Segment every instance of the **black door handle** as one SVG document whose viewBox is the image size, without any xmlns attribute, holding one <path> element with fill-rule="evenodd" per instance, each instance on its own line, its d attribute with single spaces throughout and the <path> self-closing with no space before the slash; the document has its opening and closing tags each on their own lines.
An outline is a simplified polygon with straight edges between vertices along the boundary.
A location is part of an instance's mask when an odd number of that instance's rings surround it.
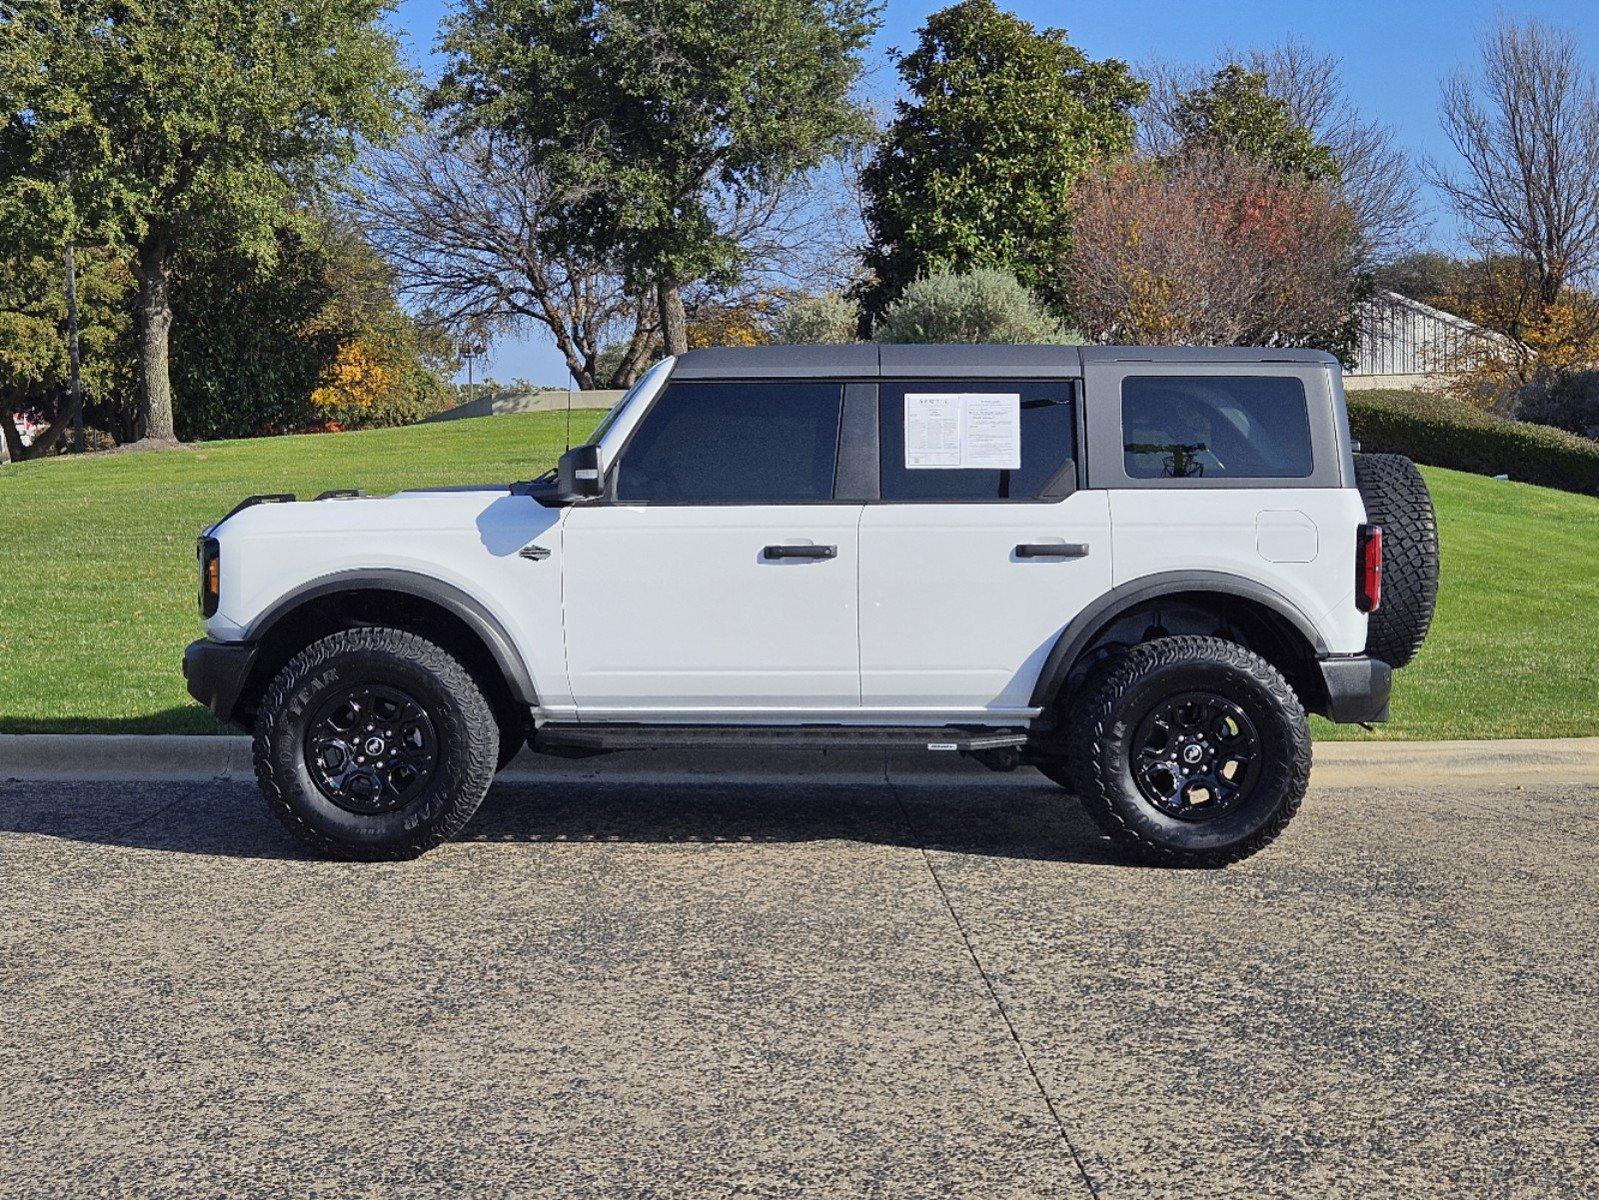
<svg viewBox="0 0 1599 1200">
<path fill-rule="evenodd" d="M 1014 553 L 1019 558 L 1078 558 L 1086 556 L 1089 552 L 1089 545 L 1081 543 L 1024 543 L 1016 546 Z"/>
<path fill-rule="evenodd" d="M 837 546 L 803 545 L 769 545 L 763 548 L 763 556 L 768 560 L 785 559 L 834 559 L 837 555 Z"/>
</svg>

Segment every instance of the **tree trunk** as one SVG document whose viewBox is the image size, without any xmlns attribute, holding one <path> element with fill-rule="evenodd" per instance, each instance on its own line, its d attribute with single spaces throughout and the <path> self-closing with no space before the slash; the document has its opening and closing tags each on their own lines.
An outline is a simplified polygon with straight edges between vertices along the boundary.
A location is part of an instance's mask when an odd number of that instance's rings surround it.
<svg viewBox="0 0 1599 1200">
<path fill-rule="evenodd" d="M 12 417 L 12 405 L 10 398 L 0 399 L 0 464 L 23 461 L 25 450 L 21 443 L 20 436 Z"/>
<path fill-rule="evenodd" d="M 81 381 L 81 349 L 76 279 L 75 246 L 69 239 L 65 254 L 69 363 L 69 404 L 72 415 L 74 450 L 81 453 L 86 448 L 83 421 Z"/>
<path fill-rule="evenodd" d="M 688 351 L 685 311 L 681 295 L 676 285 L 666 282 L 657 284 L 657 301 L 665 355 L 672 356 L 684 354 Z"/>
<path fill-rule="evenodd" d="M 46 432 L 35 440 L 22 457 L 33 459 L 44 457 L 52 452 L 70 429 L 75 427 L 81 431 L 81 391 L 62 405 Z"/>
<path fill-rule="evenodd" d="M 631 334 L 612 376 L 604 382 L 604 387 L 626 389 L 631 387 L 642 374 L 647 365 L 655 328 L 648 316 L 648 303 L 640 303 L 637 307 Z"/>
<path fill-rule="evenodd" d="M 141 246 L 134 265 L 138 285 L 137 312 L 139 351 L 139 414 L 136 433 L 139 438 L 175 439 L 169 367 L 169 338 L 172 314 L 170 300 L 170 247 L 161 235 L 151 234 Z"/>
</svg>

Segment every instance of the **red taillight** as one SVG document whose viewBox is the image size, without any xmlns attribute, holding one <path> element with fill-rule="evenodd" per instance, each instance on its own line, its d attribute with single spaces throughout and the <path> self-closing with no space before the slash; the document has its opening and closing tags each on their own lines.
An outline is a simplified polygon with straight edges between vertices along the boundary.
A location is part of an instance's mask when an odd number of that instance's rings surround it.
<svg viewBox="0 0 1599 1200">
<path fill-rule="evenodd" d="M 1382 531 L 1379 525 L 1363 525 L 1359 527 L 1357 545 L 1357 607 L 1364 612 L 1373 612 L 1379 608 L 1381 601 L 1382 546 Z"/>
</svg>

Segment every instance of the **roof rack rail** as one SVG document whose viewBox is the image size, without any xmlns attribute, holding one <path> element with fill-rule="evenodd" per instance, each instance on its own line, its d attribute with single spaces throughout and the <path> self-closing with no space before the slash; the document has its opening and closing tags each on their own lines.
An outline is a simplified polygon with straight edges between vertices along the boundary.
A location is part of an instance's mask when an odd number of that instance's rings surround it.
<svg viewBox="0 0 1599 1200">
<path fill-rule="evenodd" d="M 242 500 L 215 524 L 219 525 L 241 511 L 260 504 L 296 502 L 297 498 L 294 494 L 282 493 L 264 494 L 250 496 Z"/>
</svg>

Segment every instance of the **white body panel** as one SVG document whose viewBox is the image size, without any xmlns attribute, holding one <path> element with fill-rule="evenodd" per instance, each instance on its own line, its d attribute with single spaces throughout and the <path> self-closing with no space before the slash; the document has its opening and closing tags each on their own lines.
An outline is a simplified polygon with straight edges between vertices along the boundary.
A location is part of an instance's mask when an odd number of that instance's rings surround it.
<svg viewBox="0 0 1599 1200">
<path fill-rule="evenodd" d="M 577 505 L 565 521 L 565 626 L 570 684 L 581 718 L 705 719 L 757 715 L 854 716 L 860 705 L 857 615 L 859 504 L 664 506 Z M 776 544 L 836 546 L 836 558 L 766 560 L 762 548 Z"/>
<path fill-rule="evenodd" d="M 905 503 L 867 506 L 861 520 L 861 653 L 863 706 L 927 718 L 1028 716 L 1031 693 L 1048 653 L 1065 624 L 1110 587 L 1112 572 L 1110 510 L 1106 492 L 1083 491 L 1055 503 Z M 1020 543 L 1085 543 L 1089 554 L 1079 558 L 1019 558 L 1014 551 Z"/>
<path fill-rule="evenodd" d="M 1110 516 L 1115 546 L 1113 582 L 1117 587 L 1148 576 L 1177 571 L 1201 571 L 1246 579 L 1274 591 L 1295 606 L 1322 636 L 1329 654 L 1360 654 L 1365 643 L 1367 618 L 1354 605 L 1356 529 L 1364 519 L 1363 502 L 1355 489 L 1251 488 L 1197 490 L 1147 489 L 1110 490 Z"/>
<path fill-rule="evenodd" d="M 499 489 L 403 493 L 382 499 L 348 499 L 255 506 L 228 519 L 215 534 L 221 546 L 221 601 L 218 613 L 206 623 L 208 635 L 222 641 L 243 640 L 257 620 L 280 600 L 304 586 L 346 572 L 394 569 L 441 582 L 475 599 L 498 621 L 519 649 L 543 702 L 570 705 L 561 635 L 560 520 L 563 512 Z M 517 553 L 532 542 L 552 551 L 548 561 L 532 562 Z"/>
</svg>

